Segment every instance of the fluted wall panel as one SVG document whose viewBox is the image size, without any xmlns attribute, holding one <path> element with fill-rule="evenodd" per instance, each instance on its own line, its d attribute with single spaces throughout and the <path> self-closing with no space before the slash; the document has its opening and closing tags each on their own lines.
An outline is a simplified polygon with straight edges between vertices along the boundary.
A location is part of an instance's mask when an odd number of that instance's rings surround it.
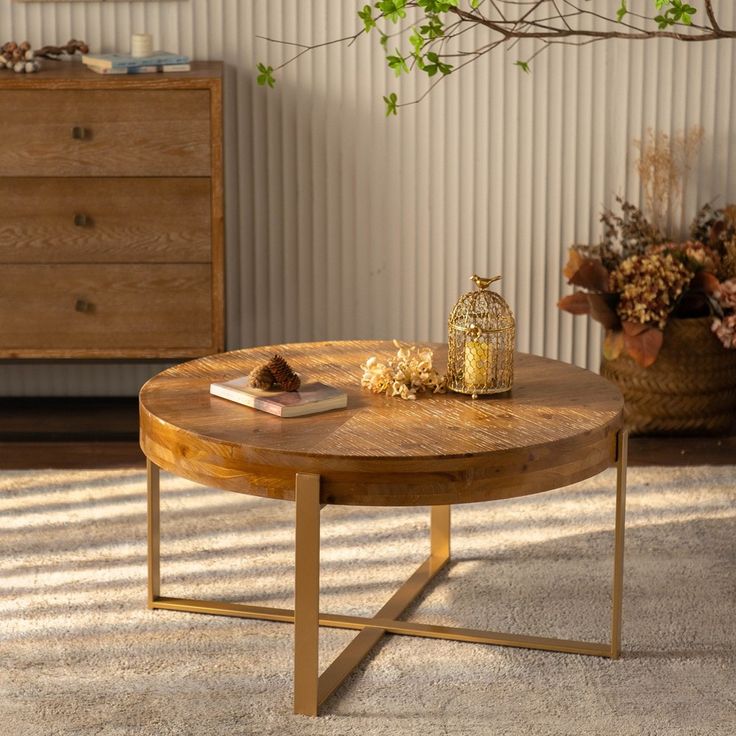
<svg viewBox="0 0 736 736">
<path fill-rule="evenodd" d="M 503 274 L 501 289 L 518 318 L 518 348 L 596 368 L 602 335 L 594 324 L 559 313 L 554 304 L 567 289 L 561 271 L 568 245 L 599 237 L 598 213 L 620 193 L 636 203 L 641 200 L 631 141 L 650 127 L 673 131 L 698 123 L 706 129 L 703 150 L 682 207 L 689 216 L 702 201 L 736 197 L 732 126 L 736 88 L 734 43 L 696 44 L 614 42 L 581 48 L 557 47 L 538 57 L 529 76 L 511 63 L 529 50 L 499 51 L 443 81 L 426 100 L 387 120 L 381 95 L 395 88 L 404 101 L 423 94 L 425 81 L 411 76 L 397 84 L 374 37 L 316 51 L 280 73 L 275 91 L 255 86 L 254 67 L 260 59 L 276 65 L 291 49 L 257 39 L 258 35 L 305 43 L 326 41 L 355 31 L 357 2 L 350 0 L 190 0 L 24 3 L 0 0 L 2 38 L 28 39 L 35 45 L 85 38 L 95 50 L 126 50 L 131 32 L 151 31 L 160 47 L 185 52 L 197 59 L 223 59 L 227 65 L 225 92 L 227 287 L 228 347 L 272 342 L 363 337 L 394 337 L 407 340 L 444 340 L 447 312 L 474 272 Z M 130 394 L 160 365 L 141 364 L 0 364 L 0 394 Z M 736 18 L 732 2 L 715 3 L 723 24 L 732 26 Z M 476 29 L 465 41 L 482 43 L 483 33 Z"/>
</svg>

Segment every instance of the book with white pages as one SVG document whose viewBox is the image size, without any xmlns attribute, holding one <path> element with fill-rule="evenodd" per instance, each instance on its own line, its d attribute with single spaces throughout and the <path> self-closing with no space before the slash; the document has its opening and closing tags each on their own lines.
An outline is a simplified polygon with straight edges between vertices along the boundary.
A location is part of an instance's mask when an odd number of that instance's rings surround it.
<svg viewBox="0 0 736 736">
<path fill-rule="evenodd" d="M 317 382 L 303 383 L 298 391 L 269 391 L 255 388 L 249 385 L 250 380 L 247 375 L 229 381 L 210 384 L 210 394 L 283 418 L 298 417 L 347 407 L 347 394 L 339 389 Z"/>
<path fill-rule="evenodd" d="M 142 57 L 137 57 L 127 54 L 86 54 L 82 56 L 82 62 L 87 65 L 92 65 L 101 68 L 127 68 L 187 64 L 191 61 L 190 56 L 163 51 L 154 51 L 149 55 Z"/>
<path fill-rule="evenodd" d="M 154 66 L 128 67 L 103 67 L 93 64 L 86 64 L 87 69 L 103 75 L 127 75 L 138 74 L 161 73 L 167 73 L 186 72 L 191 71 L 191 64 L 174 64 Z"/>
</svg>

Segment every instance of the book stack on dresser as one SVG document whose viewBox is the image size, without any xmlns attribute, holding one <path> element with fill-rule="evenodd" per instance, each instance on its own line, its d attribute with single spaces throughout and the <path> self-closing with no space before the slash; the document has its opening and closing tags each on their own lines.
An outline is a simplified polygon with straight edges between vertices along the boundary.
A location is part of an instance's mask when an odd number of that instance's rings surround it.
<svg viewBox="0 0 736 736">
<path fill-rule="evenodd" d="M 82 57 L 82 61 L 88 69 L 99 74 L 114 74 L 169 73 L 192 71 L 189 56 L 163 51 L 155 51 L 145 56 L 135 56 L 127 54 L 87 54 Z"/>
<path fill-rule="evenodd" d="M 193 63 L 191 71 L 174 74 L 99 76 L 78 63 L 57 63 L 35 75 L 0 75 L 0 106 L 9 111 L 0 140 L 0 358 L 179 358 L 209 354 L 224 349 L 222 153 L 222 69 L 220 63 Z"/>
</svg>

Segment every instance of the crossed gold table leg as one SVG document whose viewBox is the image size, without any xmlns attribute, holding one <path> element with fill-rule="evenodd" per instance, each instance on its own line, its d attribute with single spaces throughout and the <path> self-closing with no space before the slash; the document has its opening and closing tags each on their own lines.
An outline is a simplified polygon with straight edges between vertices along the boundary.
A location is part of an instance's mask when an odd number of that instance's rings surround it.
<svg viewBox="0 0 736 736">
<path fill-rule="evenodd" d="M 430 554 L 426 559 L 373 617 L 346 616 L 319 612 L 320 480 L 318 475 L 296 474 L 296 543 L 295 610 L 160 596 L 160 492 L 158 467 L 148 460 L 148 606 L 152 608 L 295 623 L 294 686 L 294 713 L 316 716 L 319 707 L 360 663 L 380 639 L 387 633 L 616 658 L 620 649 L 622 601 L 627 438 L 623 431 L 616 438 L 616 462 L 617 468 L 611 640 L 607 643 L 577 641 L 426 624 L 397 620 L 450 559 L 450 506 L 431 507 Z M 353 629 L 361 631 L 326 669 L 319 675 L 319 626 Z"/>
</svg>

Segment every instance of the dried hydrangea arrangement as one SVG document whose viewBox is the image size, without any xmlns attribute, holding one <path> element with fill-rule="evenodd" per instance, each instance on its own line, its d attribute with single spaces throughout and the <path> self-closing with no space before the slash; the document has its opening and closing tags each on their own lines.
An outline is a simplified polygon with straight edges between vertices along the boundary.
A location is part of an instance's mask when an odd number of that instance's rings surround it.
<svg viewBox="0 0 736 736">
<path fill-rule="evenodd" d="M 685 175 L 702 137 L 701 129 L 692 129 L 685 134 L 671 137 L 651 133 L 638 167 L 651 213 L 651 220 L 635 205 L 617 197 L 621 215 L 607 209 L 602 215 L 603 237 L 599 244 L 572 246 L 564 271 L 569 283 L 584 290 L 563 297 L 557 305 L 572 314 L 590 315 L 606 328 L 603 356 L 611 361 L 623 353 L 629 355 L 643 368 L 655 363 L 663 342 L 665 325 L 672 318 L 712 317 L 712 330 L 726 347 L 736 348 L 736 304 L 731 303 L 729 283 L 736 282 L 736 204 L 715 210 L 709 203 L 703 206 L 692 222 L 689 241 L 679 242 L 663 233 L 667 218 L 663 209 L 682 196 Z"/>
<path fill-rule="evenodd" d="M 396 356 L 382 363 L 373 355 L 361 367 L 362 372 L 361 386 L 377 394 L 385 394 L 391 397 L 400 397 L 406 400 L 415 400 L 417 394 L 425 392 L 444 393 L 446 389 L 446 377 L 439 374 L 433 365 L 433 352 L 430 348 L 413 345 L 403 345 L 394 339 L 394 345 L 397 349 Z"/>
<path fill-rule="evenodd" d="M 645 226 L 642 214 L 632 219 L 630 206 L 627 217 L 641 226 L 639 239 L 633 228 L 612 248 L 608 225 L 604 242 L 599 246 L 572 246 L 564 273 L 569 283 L 584 289 L 562 298 L 557 305 L 562 309 L 575 314 L 587 314 L 603 324 L 607 332 L 604 347 L 605 358 L 614 359 L 624 352 L 646 368 L 655 362 L 664 339 L 664 329 L 669 319 L 712 316 L 714 332 L 726 348 L 736 347 L 736 304 L 731 303 L 730 284 L 736 282 L 736 207 L 714 210 L 707 205 L 696 216 L 691 229 L 692 240 L 684 242 L 651 242 L 652 230 Z"/>
<path fill-rule="evenodd" d="M 668 318 L 680 296 L 693 277 L 693 273 L 669 253 L 658 253 L 654 252 L 646 255 L 635 255 L 625 259 L 612 274 L 610 280 L 611 290 L 619 294 L 617 313 L 622 320 L 643 324 L 653 324 L 663 331 Z"/>
<path fill-rule="evenodd" d="M 669 319 L 712 316 L 713 331 L 726 348 L 736 348 L 736 305 L 732 296 L 732 285 L 736 283 L 736 206 L 715 210 L 706 204 L 696 216 L 690 231 L 692 240 L 676 243 L 664 241 L 652 242 L 642 214 L 632 219 L 630 204 L 626 215 L 640 225 L 641 237 L 620 238 L 616 247 L 612 247 L 608 223 L 605 241 L 599 246 L 572 246 L 565 270 L 568 282 L 583 289 L 562 298 L 557 306 L 573 314 L 588 314 L 607 328 L 603 353 L 610 361 L 624 352 L 645 368 L 655 363 L 664 338 L 664 329 Z"/>
<path fill-rule="evenodd" d="M 736 276 L 721 283 L 715 294 L 722 312 L 713 320 L 712 330 L 726 348 L 736 348 Z"/>
</svg>

